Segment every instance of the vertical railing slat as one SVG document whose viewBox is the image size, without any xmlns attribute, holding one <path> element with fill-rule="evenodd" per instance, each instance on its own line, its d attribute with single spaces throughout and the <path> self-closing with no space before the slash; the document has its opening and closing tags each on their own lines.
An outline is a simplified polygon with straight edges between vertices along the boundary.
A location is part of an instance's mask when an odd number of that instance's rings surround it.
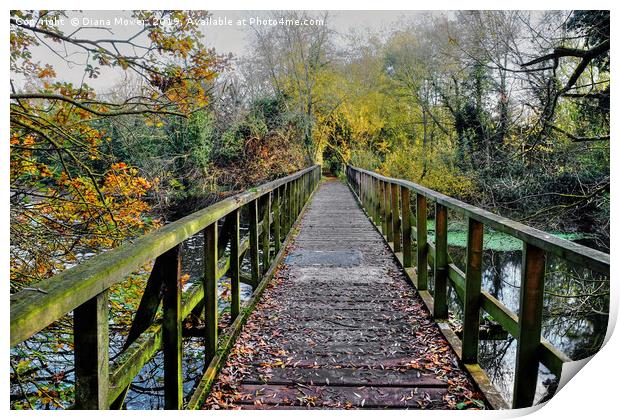
<svg viewBox="0 0 620 420">
<path fill-rule="evenodd" d="M 400 196 L 399 192 L 400 188 L 397 184 L 393 183 L 391 186 L 391 197 L 392 219 L 392 228 L 393 246 L 394 252 L 399 252 L 401 251 L 400 216 L 400 208 L 399 204 Z"/>
<path fill-rule="evenodd" d="M 434 278 L 435 282 L 434 293 L 434 318 L 444 320 L 448 318 L 447 296 L 448 264 L 447 233 L 447 208 L 436 202 L 435 213 L 435 261 Z"/>
<path fill-rule="evenodd" d="M 260 276 L 259 263 L 259 246 L 258 223 L 258 207 L 257 198 L 248 203 L 249 217 L 250 245 L 249 245 L 251 273 L 253 283 L 258 284 Z"/>
<path fill-rule="evenodd" d="M 240 248 L 239 250 L 240 242 L 240 211 L 238 208 L 231 213 L 233 220 L 230 255 L 230 268 L 231 290 L 231 323 L 235 321 L 239 314 L 240 310 Z"/>
<path fill-rule="evenodd" d="M 73 311 L 74 327 L 74 344 L 75 388 L 75 408 L 80 409 L 108 409 L 109 371 L 109 358 L 108 289 L 79 306 Z"/>
<path fill-rule="evenodd" d="M 403 266 L 406 268 L 412 267 L 412 242 L 411 244 L 412 237 L 411 220 L 410 197 L 410 193 L 408 188 L 402 185 L 400 188 L 402 220 L 402 228 L 403 234 L 402 238 L 403 246 Z"/>
<path fill-rule="evenodd" d="M 545 252 L 541 249 L 529 244 L 524 244 L 522 257 L 519 326 L 513 400 L 513 408 L 520 408 L 532 406 L 534 402 L 538 374 L 539 360 L 537 353 L 541 338 L 545 267 Z"/>
<path fill-rule="evenodd" d="M 270 208 L 271 198 L 271 193 L 267 193 L 261 197 L 261 202 L 260 209 L 261 207 L 262 227 L 262 232 L 261 236 L 262 240 L 262 274 L 266 273 L 269 267 L 270 259 L 270 225 L 271 213 Z"/>
<path fill-rule="evenodd" d="M 205 338 L 205 366 L 207 366 L 215 355 L 217 351 L 218 335 L 218 315 L 217 264 L 218 260 L 217 241 L 217 222 L 215 222 L 204 229 L 204 289 L 206 337 Z"/>
<path fill-rule="evenodd" d="M 388 242 L 393 242 L 393 214 L 391 200 L 391 184 L 386 182 L 385 189 L 385 195 L 386 217 L 387 218 L 386 225 L 386 231 L 383 232 L 386 237 Z"/>
<path fill-rule="evenodd" d="M 428 258 L 427 235 L 427 204 L 426 197 L 423 195 L 418 193 L 416 196 L 416 233 L 416 252 L 417 256 L 416 260 L 417 276 L 417 286 L 418 290 L 427 290 L 428 284 Z"/>
<path fill-rule="evenodd" d="M 463 307 L 463 328 L 462 351 L 462 359 L 464 363 L 477 363 L 478 357 L 479 328 L 480 324 L 480 301 L 482 266 L 483 232 L 483 224 L 469 217 L 467 247 L 465 289 Z"/>
<path fill-rule="evenodd" d="M 275 198 L 273 208 L 273 221 L 274 243 L 274 251 L 276 255 L 279 252 L 281 244 L 281 228 L 280 219 L 281 195 L 281 188 L 274 189 Z"/>
<path fill-rule="evenodd" d="M 177 410 L 182 408 L 183 402 L 182 342 L 181 296 L 182 292 L 181 275 L 181 245 L 177 245 L 163 254 L 160 258 L 162 259 L 163 292 L 162 305 L 163 309 L 162 342 L 164 365 L 164 408 L 170 410 Z"/>
<path fill-rule="evenodd" d="M 386 235 L 387 227 L 387 218 L 388 220 L 386 202 L 385 200 L 386 196 L 385 191 L 386 187 L 386 183 L 384 181 L 380 181 L 379 197 L 381 213 L 381 231 L 383 235 Z"/>
</svg>

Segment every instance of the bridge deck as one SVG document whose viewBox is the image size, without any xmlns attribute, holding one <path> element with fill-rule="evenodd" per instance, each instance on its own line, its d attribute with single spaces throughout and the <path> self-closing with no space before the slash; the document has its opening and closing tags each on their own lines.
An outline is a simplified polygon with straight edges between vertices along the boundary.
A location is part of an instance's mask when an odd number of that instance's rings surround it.
<svg viewBox="0 0 620 420">
<path fill-rule="evenodd" d="M 287 257 L 249 319 L 211 390 L 204 407 L 209 408 L 451 408 L 475 407 L 482 398 L 475 388 L 414 289 L 406 282 L 389 249 L 360 208 L 350 190 L 340 182 L 330 180 L 320 186 L 302 218 L 299 234 L 289 248 Z"/>
</svg>

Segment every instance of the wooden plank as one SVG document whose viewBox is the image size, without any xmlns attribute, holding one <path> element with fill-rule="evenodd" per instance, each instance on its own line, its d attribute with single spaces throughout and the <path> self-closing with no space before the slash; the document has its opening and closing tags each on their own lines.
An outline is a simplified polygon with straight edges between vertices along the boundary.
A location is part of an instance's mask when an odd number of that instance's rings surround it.
<svg viewBox="0 0 620 420">
<path fill-rule="evenodd" d="M 279 253 L 282 238 L 281 237 L 280 211 L 281 203 L 281 189 L 275 189 L 274 192 L 273 220 L 274 247 L 275 254 Z"/>
<path fill-rule="evenodd" d="M 74 325 L 74 355 L 75 377 L 75 407 L 79 409 L 108 409 L 109 360 L 108 292 L 107 290 L 74 309 L 73 321 Z"/>
<path fill-rule="evenodd" d="M 205 363 L 207 365 L 215 355 L 217 349 L 218 337 L 218 312 L 217 263 L 218 259 L 217 250 L 217 222 L 215 222 L 204 230 L 204 285 L 205 315 L 206 334 L 205 341 Z"/>
<path fill-rule="evenodd" d="M 391 387 L 376 388 L 372 387 L 364 387 L 358 388 L 342 386 L 332 386 L 326 387 L 308 386 L 300 387 L 277 385 L 241 385 L 237 390 L 239 394 L 237 404 L 252 404 L 257 400 L 261 404 L 310 405 L 314 405 L 313 401 L 323 406 L 331 406 L 343 408 L 347 403 L 355 406 L 369 408 L 420 408 L 435 405 L 439 407 L 446 407 L 443 398 L 447 393 L 446 388 Z"/>
<path fill-rule="evenodd" d="M 556 348 L 546 339 L 542 339 L 538 349 L 538 356 L 541 363 L 545 366 L 555 375 L 559 378 L 562 376 L 562 372 L 563 364 L 573 361 L 562 352 Z"/>
<path fill-rule="evenodd" d="M 478 357 L 478 338 L 480 323 L 480 298 L 482 271 L 483 225 L 476 220 L 470 218 L 468 226 L 467 254 L 463 317 L 462 359 L 464 363 L 469 364 L 477 363 Z"/>
<path fill-rule="evenodd" d="M 388 221 L 386 201 L 386 191 L 385 193 L 386 185 L 384 181 L 380 181 L 380 185 L 379 196 L 381 211 L 381 229 L 383 235 L 387 231 Z"/>
<path fill-rule="evenodd" d="M 426 290 L 428 286 L 428 258 L 427 235 L 427 206 L 426 197 L 421 194 L 416 194 L 416 235 L 417 239 L 416 244 L 417 258 L 416 262 L 417 274 L 417 286 L 418 290 Z"/>
<path fill-rule="evenodd" d="M 374 186 L 375 190 L 374 189 L 375 199 L 375 225 L 379 227 L 381 226 L 381 221 L 382 217 L 381 212 L 381 182 L 377 179 L 373 177 Z"/>
<path fill-rule="evenodd" d="M 500 393 L 495 387 L 486 373 L 480 366 L 479 364 L 465 364 L 465 368 L 474 380 L 481 391 L 482 391 L 491 407 L 496 410 L 502 410 L 510 408 Z"/>
<path fill-rule="evenodd" d="M 440 204 L 436 204 L 435 219 L 435 253 L 434 264 L 435 268 L 434 273 L 435 277 L 434 300 L 434 315 L 435 319 L 444 320 L 448 318 L 447 284 L 448 272 L 448 258 L 447 235 L 447 211 L 446 207 Z"/>
<path fill-rule="evenodd" d="M 385 196 L 384 197 L 386 209 L 386 229 L 383 234 L 386 235 L 388 242 L 393 242 L 393 228 L 392 230 L 393 222 L 393 216 L 391 194 L 391 185 L 388 183 L 386 183 L 384 192 Z"/>
<path fill-rule="evenodd" d="M 304 368 L 287 367 L 270 370 L 267 374 L 257 369 L 246 374 L 243 379 L 243 384 L 256 384 L 289 385 L 301 384 L 321 386 L 345 386 L 360 387 L 364 386 L 385 387 L 447 387 L 447 382 L 439 379 L 432 375 L 416 369 L 400 370 L 375 369 L 361 368 L 357 369 L 347 368 L 330 369 L 326 368 Z"/>
<path fill-rule="evenodd" d="M 532 406 L 534 402 L 538 373 L 538 350 L 541 339 L 545 265 L 545 254 L 543 250 L 529 244 L 524 244 L 522 259 L 520 297 L 519 327 L 513 399 L 512 408 L 522 408 Z"/>
<path fill-rule="evenodd" d="M 162 335 L 164 366 L 164 409 L 176 410 L 182 408 L 183 402 L 182 340 L 181 296 L 182 292 L 181 275 L 181 246 L 178 245 L 160 256 L 162 263 L 162 275 L 164 279 Z"/>
</svg>

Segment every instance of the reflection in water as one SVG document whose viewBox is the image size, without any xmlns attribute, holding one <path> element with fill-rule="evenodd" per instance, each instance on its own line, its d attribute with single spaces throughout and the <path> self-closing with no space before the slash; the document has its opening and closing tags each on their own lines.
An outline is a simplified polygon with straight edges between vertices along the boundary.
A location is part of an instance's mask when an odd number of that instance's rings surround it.
<svg viewBox="0 0 620 420">
<path fill-rule="evenodd" d="M 153 359 L 146 363 L 144 367 L 133 383 L 126 399 L 127 409 L 163 409 L 164 405 L 163 392 L 163 355 L 160 350 Z M 204 365 L 204 340 L 196 337 L 184 338 L 183 361 L 184 394 L 189 395 L 203 371 Z M 197 234 L 187 240 L 184 244 L 183 252 L 182 271 L 190 275 L 185 290 L 194 283 L 201 281 L 203 269 L 203 234 Z M 218 292 L 220 297 L 218 305 L 221 313 L 230 309 L 230 280 L 224 277 L 219 280 Z M 250 285 L 240 283 L 240 297 L 242 307 L 247 302 L 251 295 L 253 290 Z M 242 271 L 249 271 L 249 264 L 246 257 L 242 263 Z M 245 235 L 245 229 L 241 229 L 241 236 Z"/>
<path fill-rule="evenodd" d="M 606 333 L 608 319 L 609 297 L 609 280 L 587 269 L 573 265 L 547 253 L 542 335 L 572 360 L 579 360 L 590 356 L 597 352 L 602 344 Z M 511 310 L 518 314 L 519 308 L 521 273 L 521 251 L 496 251 L 484 249 L 482 288 L 498 299 Z M 509 335 L 507 339 L 480 341 L 479 362 L 481 366 L 488 374 L 494 384 L 508 402 L 512 400 L 514 373 L 517 345 L 516 340 Z M 538 402 L 554 393 L 558 379 L 540 364 L 536 398 Z M 457 266 L 464 268 L 465 249 L 458 247 L 450 247 L 450 256 Z M 455 293 L 450 291 L 450 309 L 456 319 L 461 319 L 462 311 Z M 483 320 L 490 318 L 485 312 Z"/>
</svg>

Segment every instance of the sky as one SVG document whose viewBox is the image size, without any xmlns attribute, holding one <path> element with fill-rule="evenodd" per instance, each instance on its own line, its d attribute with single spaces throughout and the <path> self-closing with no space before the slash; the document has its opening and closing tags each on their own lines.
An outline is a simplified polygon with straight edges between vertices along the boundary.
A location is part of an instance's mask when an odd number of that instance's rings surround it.
<svg viewBox="0 0 620 420">
<path fill-rule="evenodd" d="M 212 24 L 202 26 L 205 45 L 214 48 L 219 55 L 231 53 L 236 57 L 241 57 L 249 53 L 252 29 L 251 25 L 256 25 L 256 19 L 264 19 L 270 16 L 270 11 L 218 11 L 210 11 L 214 22 L 224 22 L 233 24 L 218 25 Z M 131 18 L 131 11 L 93 11 L 73 12 L 69 11 L 66 18 L 58 25 L 66 35 L 76 31 L 75 35 L 84 38 L 127 38 L 138 31 L 141 26 L 127 22 L 119 23 L 116 18 Z M 409 20 L 423 12 L 417 11 L 330 11 L 327 25 L 341 36 L 336 36 L 336 42 L 344 43 L 344 35 L 354 30 L 369 30 L 375 32 L 392 28 L 405 20 Z M 44 46 L 32 49 L 33 57 L 43 63 L 50 63 L 55 69 L 60 79 L 71 82 L 77 85 L 81 84 L 84 74 L 83 64 L 87 57 L 78 50 L 71 47 L 66 52 L 59 43 L 47 43 L 58 50 L 59 56 L 69 53 L 71 61 L 76 64 L 68 64 Z M 122 78 L 121 70 L 103 68 L 98 78 L 85 80 L 87 84 L 100 93 L 105 93 Z M 11 75 L 19 89 L 24 81 Z M 316 12 L 318 17 L 323 12 Z"/>
</svg>

